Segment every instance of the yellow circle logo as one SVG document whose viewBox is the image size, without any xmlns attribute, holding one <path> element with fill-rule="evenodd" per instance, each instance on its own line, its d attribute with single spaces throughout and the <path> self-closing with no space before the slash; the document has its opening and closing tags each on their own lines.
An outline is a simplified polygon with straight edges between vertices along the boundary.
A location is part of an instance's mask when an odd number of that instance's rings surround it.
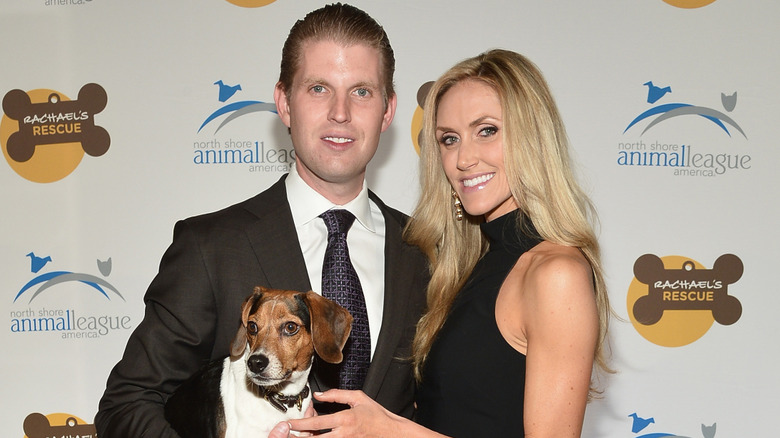
<svg viewBox="0 0 780 438">
<path fill-rule="evenodd" d="M 741 278 L 743 271 L 742 261 L 734 254 L 726 254 L 717 259 L 712 269 L 707 269 L 698 262 L 681 256 L 658 257 L 650 253 L 637 259 L 634 265 L 634 278 L 629 287 L 627 298 L 627 308 L 631 323 L 640 335 L 649 341 L 660 346 L 675 347 L 687 345 L 699 339 L 717 322 L 722 325 L 731 325 L 740 318 L 743 308 L 737 298 L 728 294 L 728 286 Z"/>
<path fill-rule="evenodd" d="M 266 6 L 276 1 L 277 0 L 226 0 L 230 3 L 239 6 L 249 8 L 254 8 Z"/>
<path fill-rule="evenodd" d="M 420 155 L 421 149 L 420 143 L 423 120 L 423 109 L 427 95 L 434 82 L 430 81 L 423 84 L 418 90 L 416 98 L 419 105 L 415 109 L 412 117 L 411 130 L 412 143 L 418 155 Z"/>
<path fill-rule="evenodd" d="M 422 127 L 423 115 L 423 109 L 418 106 L 415 110 L 412 117 L 411 130 L 412 143 L 418 155 L 420 155 L 421 150 L 420 147 L 420 139 Z"/>
<path fill-rule="evenodd" d="M 676 7 L 690 9 L 698 8 L 703 7 L 715 2 L 717 0 L 662 0 L 666 3 Z"/>
</svg>

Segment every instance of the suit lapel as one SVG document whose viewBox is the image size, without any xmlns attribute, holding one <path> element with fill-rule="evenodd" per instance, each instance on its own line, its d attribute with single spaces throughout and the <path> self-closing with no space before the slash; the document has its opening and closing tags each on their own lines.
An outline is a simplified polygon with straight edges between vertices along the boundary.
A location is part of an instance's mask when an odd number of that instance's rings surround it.
<svg viewBox="0 0 780 438">
<path fill-rule="evenodd" d="M 363 388 L 364 392 L 371 397 L 375 398 L 389 369 L 394 354 L 405 327 L 398 320 L 399 316 L 405 314 L 405 304 L 409 298 L 409 288 L 404 288 L 403 284 L 410 284 L 404 279 L 408 272 L 403 269 L 404 264 L 397 261 L 404 260 L 402 234 L 403 224 L 399 223 L 388 211 L 387 207 L 373 193 L 369 192 L 370 197 L 379 207 L 385 219 L 385 270 L 383 318 L 376 349 Z"/>
<path fill-rule="evenodd" d="M 268 189 L 247 202 L 246 209 L 257 217 L 257 221 L 251 224 L 247 230 L 247 236 L 258 260 L 261 275 L 267 280 L 267 287 L 282 289 L 305 291 L 311 290 L 309 279 L 287 198 L 284 182 L 285 175 L 280 180 Z"/>
</svg>

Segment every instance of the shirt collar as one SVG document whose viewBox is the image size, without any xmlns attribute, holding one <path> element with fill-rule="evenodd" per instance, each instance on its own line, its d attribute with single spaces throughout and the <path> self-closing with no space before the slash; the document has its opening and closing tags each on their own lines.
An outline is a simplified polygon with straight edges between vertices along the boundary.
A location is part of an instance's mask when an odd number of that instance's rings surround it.
<svg viewBox="0 0 780 438">
<path fill-rule="evenodd" d="M 301 178 L 293 164 L 285 181 L 286 191 L 294 222 L 297 227 L 305 225 L 315 219 L 319 220 L 319 215 L 326 211 L 334 208 L 345 209 L 351 212 L 362 226 L 371 232 L 376 232 L 370 206 L 366 182 L 364 179 L 361 191 L 353 200 L 344 205 L 336 205 L 314 190 Z"/>
</svg>

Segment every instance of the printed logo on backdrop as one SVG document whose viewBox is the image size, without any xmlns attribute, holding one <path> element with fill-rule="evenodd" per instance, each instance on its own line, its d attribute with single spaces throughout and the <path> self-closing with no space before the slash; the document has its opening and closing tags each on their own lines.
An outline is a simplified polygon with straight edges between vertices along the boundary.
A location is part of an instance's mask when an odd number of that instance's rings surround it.
<svg viewBox="0 0 780 438">
<path fill-rule="evenodd" d="M 275 2 L 277 0 L 225 0 L 228 2 L 235 5 L 248 8 L 254 8 L 266 6 L 270 4 Z"/>
<path fill-rule="evenodd" d="M 25 419 L 23 424 L 24 436 L 26 438 L 97 438 L 96 427 L 92 424 L 88 424 L 83 420 L 73 415 L 62 413 L 57 413 L 46 415 L 39 413 L 31 413 Z"/>
<path fill-rule="evenodd" d="M 715 423 L 708 425 L 701 423 L 700 428 L 701 436 L 697 433 L 689 435 L 683 435 L 665 432 L 657 432 L 658 426 L 655 425 L 656 421 L 653 417 L 646 418 L 640 417 L 637 413 L 633 413 L 627 416 L 630 420 L 632 436 L 634 438 L 662 438 L 666 437 L 673 438 L 692 438 L 700 436 L 704 438 L 715 438 L 717 424 Z"/>
<path fill-rule="evenodd" d="M 79 6 L 87 4 L 92 2 L 92 0 L 44 0 L 44 6 Z"/>
<path fill-rule="evenodd" d="M 419 87 L 416 98 L 418 104 L 414 111 L 411 126 L 411 131 L 412 143 L 418 155 L 420 154 L 421 148 L 423 116 L 423 110 L 427 94 L 434 83 L 434 81 L 428 81 Z"/>
<path fill-rule="evenodd" d="M 41 255 L 31 252 L 26 255 L 30 260 L 30 271 L 32 278 L 26 281 L 14 295 L 10 312 L 9 331 L 15 335 L 57 335 L 62 339 L 98 339 L 117 331 L 128 331 L 132 329 L 131 316 L 94 309 L 107 308 L 105 301 L 126 301 L 118 289 L 107 280 L 112 270 L 112 259 L 103 260 L 97 259 L 96 264 L 99 275 L 87 273 L 50 269 L 56 263 L 51 255 Z M 86 307 L 85 302 L 93 304 Z"/>
<path fill-rule="evenodd" d="M 79 91 L 77 100 L 71 100 L 61 92 L 47 89 L 38 89 L 27 92 L 17 89 L 7 92 L 2 100 L 3 116 L 0 120 L 0 143 L 5 159 L 13 170 L 22 177 L 33 182 L 48 183 L 60 180 L 71 174 L 80 164 L 85 153 L 93 157 L 100 157 L 108 151 L 110 144 L 110 137 L 106 129 L 96 124 L 95 115 L 99 113 L 106 107 L 108 98 L 102 86 L 91 83 L 83 86 Z"/>
<path fill-rule="evenodd" d="M 659 257 L 653 254 L 645 254 L 634 262 L 634 278 L 629 286 L 627 304 L 630 319 L 637 332 L 650 342 L 664 347 L 675 347 L 687 345 L 701 338 L 711 327 L 714 322 L 726 326 L 736 323 L 742 315 L 741 302 L 732 294 L 734 285 L 742 276 L 744 269 L 742 261 L 734 254 L 726 254 L 719 257 L 710 270 L 698 262 L 682 256 Z"/>
<path fill-rule="evenodd" d="M 647 87 L 646 102 L 652 106 L 643 111 L 629 122 L 623 131 L 624 140 L 618 143 L 616 164 L 623 167 L 634 168 L 642 167 L 662 169 L 676 176 L 715 177 L 734 172 L 742 172 L 750 170 L 752 158 L 745 150 L 747 134 L 731 113 L 736 109 L 738 92 L 720 93 L 719 103 L 722 108 L 712 106 L 678 102 L 670 102 L 673 94 L 686 94 L 675 87 L 675 91 L 667 84 L 657 85 L 652 80 L 642 84 Z M 718 95 L 707 92 L 708 96 Z"/>
<path fill-rule="evenodd" d="M 288 171 L 295 159 L 293 147 L 283 148 L 272 147 L 263 140 L 235 135 L 230 128 L 236 122 L 251 117 L 265 117 L 272 116 L 277 120 L 275 103 L 256 100 L 241 100 L 235 97 L 243 90 L 240 84 L 229 85 L 219 80 L 212 85 L 217 86 L 217 98 L 221 105 L 206 117 L 198 129 L 198 137 L 193 143 L 193 163 L 199 166 L 241 166 L 252 172 L 284 173 Z"/>
<path fill-rule="evenodd" d="M 680 8 L 693 9 L 703 7 L 715 2 L 717 0 L 662 0 L 668 4 Z"/>
</svg>

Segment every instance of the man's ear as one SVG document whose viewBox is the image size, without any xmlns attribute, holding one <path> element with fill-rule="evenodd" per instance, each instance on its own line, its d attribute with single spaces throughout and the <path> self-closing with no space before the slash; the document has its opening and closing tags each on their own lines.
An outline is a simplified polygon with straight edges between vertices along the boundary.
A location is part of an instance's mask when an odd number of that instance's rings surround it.
<svg viewBox="0 0 780 438">
<path fill-rule="evenodd" d="M 383 121 L 381 129 L 381 132 L 383 132 L 389 127 L 391 123 L 394 118 L 395 113 L 397 104 L 397 98 L 396 94 L 392 94 L 392 95 L 388 97 L 386 108 L 383 117 Z"/>
<path fill-rule="evenodd" d="M 276 106 L 277 112 L 283 123 L 290 129 L 290 110 L 289 103 L 286 91 L 280 81 L 275 85 L 274 94 L 274 99 Z"/>
</svg>

